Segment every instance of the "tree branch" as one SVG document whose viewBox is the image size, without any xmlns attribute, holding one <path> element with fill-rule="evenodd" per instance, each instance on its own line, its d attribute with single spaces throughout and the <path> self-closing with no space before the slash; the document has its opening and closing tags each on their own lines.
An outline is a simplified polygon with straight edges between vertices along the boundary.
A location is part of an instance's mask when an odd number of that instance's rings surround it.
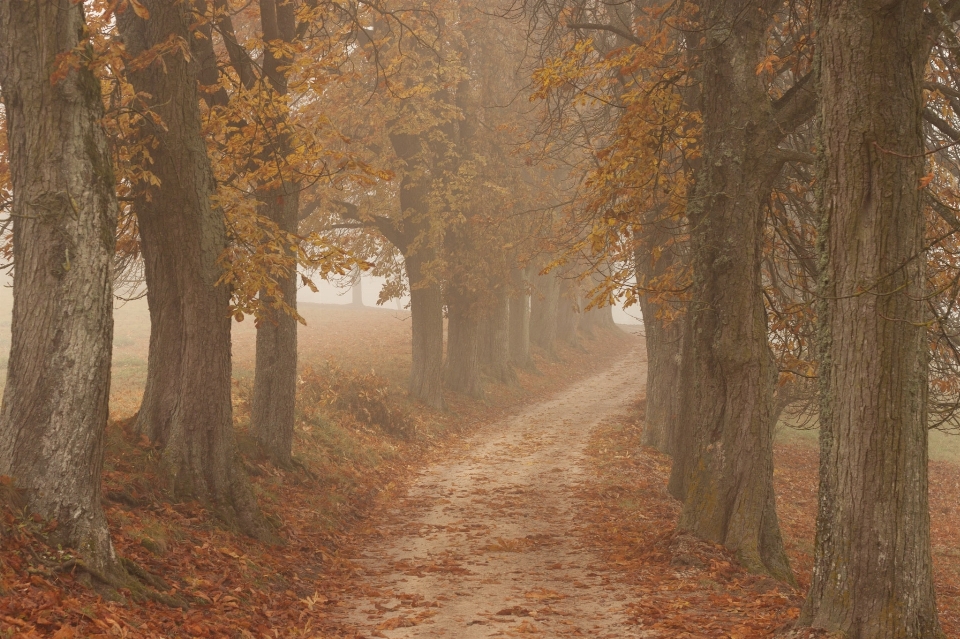
<svg viewBox="0 0 960 639">
<path fill-rule="evenodd" d="M 818 99 L 816 92 L 810 86 L 814 74 L 810 72 L 796 81 L 792 87 L 778 100 L 773 105 L 775 121 L 782 135 L 786 135 L 794 131 L 807 121 L 814 116 Z"/>
<path fill-rule="evenodd" d="M 226 0 L 215 0 L 215 24 L 222 39 L 231 63 L 238 75 L 242 86 L 247 89 L 251 89 L 255 84 L 257 79 L 253 62 L 245 48 L 240 44 L 236 35 Z"/>
<path fill-rule="evenodd" d="M 949 139 L 956 142 L 960 141 L 960 131 L 959 131 L 930 109 L 928 108 L 923 111 L 923 118 Z"/>
<path fill-rule="evenodd" d="M 925 190 L 924 195 L 936 213 L 955 231 L 960 232 L 960 220 L 951 208 L 942 202 L 928 191 Z"/>
<path fill-rule="evenodd" d="M 782 163 L 789 162 L 797 162 L 811 165 L 815 164 L 816 159 L 815 154 L 787 149 L 778 148 L 776 152 L 776 160 Z"/>
<path fill-rule="evenodd" d="M 923 82 L 923 88 L 930 91 L 936 91 L 941 93 L 948 97 L 960 99 L 960 91 L 936 82 Z"/>
<path fill-rule="evenodd" d="M 612 25 L 597 23 L 570 23 L 566 26 L 572 30 L 597 30 L 610 32 L 638 46 L 642 46 L 646 43 L 636 36 L 624 30 Z"/>
<path fill-rule="evenodd" d="M 409 244 L 401 230 L 397 228 L 393 220 L 382 216 L 370 216 L 370 222 L 365 222 L 360 215 L 360 210 L 358 206 L 350 202 L 342 200 L 335 200 L 334 203 L 341 206 L 344 210 L 343 217 L 355 221 L 365 227 L 373 226 L 390 242 L 403 254 L 406 254 Z"/>
</svg>

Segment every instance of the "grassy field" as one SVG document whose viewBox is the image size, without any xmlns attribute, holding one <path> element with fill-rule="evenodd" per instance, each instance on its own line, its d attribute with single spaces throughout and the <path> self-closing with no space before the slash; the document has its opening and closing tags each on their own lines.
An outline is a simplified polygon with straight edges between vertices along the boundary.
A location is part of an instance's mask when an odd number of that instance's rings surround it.
<svg viewBox="0 0 960 639">
<path fill-rule="evenodd" d="M 299 363 L 301 369 L 321 366 L 332 360 L 350 368 L 375 373 L 398 387 L 404 383 L 409 364 L 409 312 L 367 307 L 358 309 L 347 305 L 301 303 L 299 310 L 307 323 L 299 328 Z M 140 300 L 122 305 L 116 310 L 111 399 L 111 417 L 123 418 L 133 413 L 139 404 L 145 379 L 150 324 L 146 302 Z M 256 327 L 251 317 L 242 322 L 234 322 L 232 331 L 234 376 L 241 388 L 252 383 L 255 360 Z"/>
<path fill-rule="evenodd" d="M 355 308 L 347 305 L 300 303 L 300 312 L 308 324 L 300 327 L 299 339 L 300 368 L 321 366 L 331 359 L 346 366 L 367 372 L 373 371 L 394 385 L 401 386 L 404 382 L 409 364 L 409 312 L 377 307 Z M 133 414 L 139 405 L 145 380 L 150 327 L 148 307 L 145 299 L 116 303 L 111 394 L 111 419 L 123 419 Z M 234 376 L 241 387 L 251 382 L 254 370 L 256 329 L 252 317 L 242 322 L 233 322 L 233 352 Z M 12 306 L 12 289 L 3 286 L 0 290 L 0 385 L 5 381 L 10 344 L 10 322 Z"/>
<path fill-rule="evenodd" d="M 943 462 L 960 463 L 960 435 L 931 429 L 929 436 L 929 453 L 931 461 Z M 819 431 L 815 428 L 806 428 L 798 429 L 794 427 L 790 420 L 782 420 L 778 423 L 775 433 L 776 443 L 806 446 L 813 448 L 818 446 Z"/>
</svg>

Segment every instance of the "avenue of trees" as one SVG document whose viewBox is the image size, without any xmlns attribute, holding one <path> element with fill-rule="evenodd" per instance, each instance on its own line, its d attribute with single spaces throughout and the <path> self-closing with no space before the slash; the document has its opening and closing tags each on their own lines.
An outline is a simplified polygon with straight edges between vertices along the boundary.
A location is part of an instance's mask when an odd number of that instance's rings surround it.
<svg viewBox="0 0 960 639">
<path fill-rule="evenodd" d="M 553 354 L 556 344 L 612 325 L 611 304 L 625 301 L 642 309 L 649 368 L 644 442 L 674 457 L 669 490 L 683 505 L 678 528 L 728 548 L 747 569 L 795 584 L 781 536 L 773 487 L 773 432 L 782 415 L 819 427 L 821 468 L 813 580 L 797 625 L 855 638 L 939 637 L 931 558 L 927 474 L 928 428 L 956 429 L 960 386 L 960 152 L 959 2 L 938 0 L 506 0 L 502 2 L 375 0 L 0 0 L 0 88 L 4 102 L 0 200 L 14 285 L 12 344 L 0 418 L 0 474 L 13 476 L 35 514 L 57 521 L 57 541 L 78 551 L 92 575 L 115 585 L 132 579 L 113 550 L 99 497 L 109 391 L 114 283 L 142 280 L 152 318 L 147 381 L 135 429 L 159 449 L 170 495 L 202 502 L 226 525 L 268 542 L 274 539 L 238 457 L 231 403 L 231 322 L 252 315 L 258 325 L 251 430 L 263 456 L 284 469 L 297 466 L 293 445 L 297 366 L 297 289 L 318 277 L 356 278 L 368 270 L 387 279 L 380 301 L 409 294 L 412 341 L 409 395 L 429 407 L 443 410 L 449 391 L 482 399 L 487 382 L 516 383 L 516 369 L 532 367 L 531 345 Z"/>
</svg>

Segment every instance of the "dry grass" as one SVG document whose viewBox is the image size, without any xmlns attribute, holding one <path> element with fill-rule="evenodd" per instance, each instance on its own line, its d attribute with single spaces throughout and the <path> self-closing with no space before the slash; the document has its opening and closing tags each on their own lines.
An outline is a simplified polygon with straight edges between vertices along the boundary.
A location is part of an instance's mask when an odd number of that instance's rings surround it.
<svg viewBox="0 0 960 639">
<path fill-rule="evenodd" d="M 409 313 L 379 308 L 357 308 L 341 305 L 300 304 L 300 313 L 308 323 L 298 331 L 300 368 L 321 366 L 330 360 L 341 363 L 349 368 L 379 375 L 395 386 L 402 387 L 409 364 Z M 150 330 L 148 310 L 144 299 L 119 306 L 115 312 L 115 328 L 111 398 L 111 416 L 116 419 L 122 419 L 134 413 L 139 405 L 146 374 L 146 360 Z M 251 383 L 254 371 L 256 330 L 252 318 L 233 323 L 233 354 L 234 376 L 240 386 Z M 2 339 L 10 339 L 5 335 L 0 341 L 0 349 L 5 348 Z"/>
</svg>

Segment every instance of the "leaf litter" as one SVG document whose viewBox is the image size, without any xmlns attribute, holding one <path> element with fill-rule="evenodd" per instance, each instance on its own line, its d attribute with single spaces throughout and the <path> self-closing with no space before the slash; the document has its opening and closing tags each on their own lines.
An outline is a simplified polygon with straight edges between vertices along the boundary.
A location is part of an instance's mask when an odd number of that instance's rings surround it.
<svg viewBox="0 0 960 639">
<path fill-rule="evenodd" d="M 644 366 L 638 366 L 639 352 L 634 349 L 612 367 L 510 417 L 483 427 L 451 451 L 445 460 L 427 469 L 384 517 L 375 535 L 358 545 L 359 580 L 370 594 L 367 601 L 337 612 L 361 634 L 394 638 L 420 637 L 557 636 L 636 637 L 636 626 L 625 613 L 627 591 L 619 586 L 619 577 L 604 568 L 600 554 L 586 546 L 575 532 L 581 524 L 576 488 L 585 475 L 585 450 L 592 426 L 605 416 L 618 414 L 627 408 L 643 384 Z M 402 595 L 415 595 L 420 606 L 430 605 L 432 614 L 414 620 L 408 609 L 386 612 L 377 602 Z"/>
<path fill-rule="evenodd" d="M 57 524 L 26 517 L 10 484 L 0 484 L 0 634 L 12 637 L 313 637 L 353 639 L 364 636 L 342 622 L 342 611 L 374 593 L 358 578 L 364 569 L 354 560 L 358 541 L 377 533 L 380 512 L 394 503 L 421 468 L 457 449 L 465 434 L 523 405 L 534 403 L 568 381 L 571 361 L 579 371 L 600 370 L 623 349 L 621 340 L 594 341 L 592 353 L 565 349 L 566 365 L 537 356 L 541 375 L 521 374 L 522 387 L 493 387 L 485 403 L 452 396 L 450 414 L 436 414 L 411 404 L 403 398 L 404 365 L 409 366 L 409 327 L 387 312 L 333 310 L 347 318 L 335 332 L 343 357 L 334 365 L 318 365 L 303 379 L 324 402 L 299 405 L 295 453 L 310 473 L 277 470 L 243 450 L 262 508 L 286 543 L 272 547 L 224 529 L 200 504 L 171 502 L 163 489 L 156 450 L 133 434 L 128 418 L 109 424 L 103 480 L 104 504 L 117 553 L 156 578 L 159 591 L 187 604 L 183 609 L 151 601 L 135 602 L 129 592 L 108 593 L 89 588 L 87 576 L 73 567 L 70 552 L 47 544 L 44 539 Z M 426 623 L 435 613 L 438 602 L 401 594 L 396 599 L 405 620 L 390 623 Z M 330 320 L 302 330 L 306 361 L 322 361 Z M 236 382 L 235 410 L 242 449 L 248 410 L 248 380 L 242 376 Z M 249 368 L 254 335 L 238 331 L 235 347 L 239 372 Z M 134 390 L 122 396 L 120 415 L 128 414 L 138 396 Z M 390 353 L 383 377 L 371 371 L 372 363 L 384 361 L 384 353 Z M 451 571 L 457 568 L 441 561 L 425 570 Z M 341 374 L 340 386 L 329 383 L 328 370 Z M 381 339 L 375 344 L 368 338 L 375 323 Z M 477 532 L 471 521 L 463 521 L 460 528 Z M 146 340 L 135 341 L 145 351 Z M 124 380 L 132 389 L 136 379 Z M 336 393 L 350 393 L 343 401 Z"/>
</svg>

